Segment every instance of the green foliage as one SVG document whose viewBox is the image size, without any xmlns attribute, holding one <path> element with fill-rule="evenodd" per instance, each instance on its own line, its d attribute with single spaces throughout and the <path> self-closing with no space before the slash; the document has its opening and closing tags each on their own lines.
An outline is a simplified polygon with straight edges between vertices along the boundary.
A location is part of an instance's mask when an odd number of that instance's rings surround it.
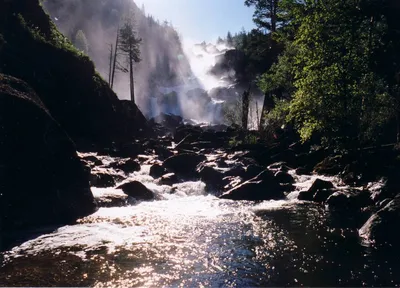
<svg viewBox="0 0 400 288">
<path fill-rule="evenodd" d="M 255 10 L 253 17 L 254 22 L 258 28 L 265 29 L 269 31 L 274 32 L 277 30 L 278 26 L 284 20 L 280 15 L 281 9 L 279 4 L 281 0 L 245 0 L 245 5 L 250 6 L 254 6 Z"/>
<path fill-rule="evenodd" d="M 79 29 L 75 36 L 74 43 L 75 47 L 79 50 L 86 54 L 88 54 L 89 50 L 89 47 L 87 39 L 83 31 Z"/>
<path fill-rule="evenodd" d="M 306 140 L 318 134 L 326 144 L 348 147 L 379 142 L 384 127 L 394 118 L 396 103 L 400 103 L 399 75 L 400 69 L 400 56 L 398 52 L 400 48 L 400 23 L 396 18 L 400 9 L 388 0 L 378 3 L 373 0 L 317 1 L 280 0 L 279 15 L 282 25 L 273 36 L 284 48 L 276 63 L 272 64 L 269 70 L 259 78 L 259 86 L 267 95 L 274 95 L 277 105 L 272 111 L 264 115 L 268 127 L 278 126 L 287 121 L 293 121 L 302 139 Z M 272 1 L 247 0 L 245 4 L 258 5 L 266 5 Z M 279 102 L 281 98 L 289 101 Z M 260 7 L 254 6 L 260 11 Z"/>
</svg>

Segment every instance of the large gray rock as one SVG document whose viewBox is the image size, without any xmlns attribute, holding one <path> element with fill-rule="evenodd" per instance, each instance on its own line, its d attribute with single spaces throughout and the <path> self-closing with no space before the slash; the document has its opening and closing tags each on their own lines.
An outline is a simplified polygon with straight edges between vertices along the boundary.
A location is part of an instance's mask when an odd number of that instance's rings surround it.
<svg viewBox="0 0 400 288">
<path fill-rule="evenodd" d="M 268 170 L 265 170 L 255 177 L 235 187 L 223 194 L 220 198 L 224 199 L 241 200 L 250 200 L 254 201 L 261 200 L 275 200 L 284 199 L 285 196 L 278 182 L 276 181 L 272 172 Z"/>
<path fill-rule="evenodd" d="M 199 163 L 206 160 L 206 156 L 193 153 L 183 153 L 181 154 L 175 155 L 165 160 L 163 164 L 163 167 L 177 174 L 185 176 L 193 176 L 197 175 L 197 173 L 196 168 Z"/>
<path fill-rule="evenodd" d="M 154 193 L 150 190 L 144 185 L 141 182 L 137 181 L 131 181 L 133 182 L 128 182 L 120 185 L 115 189 L 120 189 L 126 194 L 138 200 L 153 200 L 155 197 Z"/>
<path fill-rule="evenodd" d="M 52 117 L 47 109 L 32 89 L 24 82 L 15 78 L 0 74 L 0 216 L 1 229 L 6 230 L 10 229 L 29 228 L 50 224 L 64 224 L 93 213 L 97 208 L 89 186 L 90 170 L 84 167 L 77 154 L 74 144 L 64 131 Z"/>
<path fill-rule="evenodd" d="M 400 197 L 399 195 L 387 204 L 384 208 L 380 209 L 377 213 L 373 214 L 361 228 L 359 231 L 360 236 L 379 245 L 382 244 L 392 244 L 398 245 L 400 238 L 400 233 L 398 228 L 400 221 Z"/>
</svg>

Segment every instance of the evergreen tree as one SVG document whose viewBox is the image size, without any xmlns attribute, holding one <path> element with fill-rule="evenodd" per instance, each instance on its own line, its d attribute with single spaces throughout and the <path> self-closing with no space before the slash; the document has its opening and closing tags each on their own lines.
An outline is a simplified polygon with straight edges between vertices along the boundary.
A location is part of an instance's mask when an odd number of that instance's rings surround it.
<svg viewBox="0 0 400 288">
<path fill-rule="evenodd" d="M 228 46 L 233 46 L 234 42 L 233 44 L 233 39 L 232 35 L 230 31 L 229 30 L 227 34 L 226 41 Z"/>
<path fill-rule="evenodd" d="M 280 16 L 280 9 L 279 5 L 281 0 L 245 0 L 245 5 L 249 6 L 254 6 L 255 10 L 253 17 L 253 21 L 254 21 L 258 28 L 267 30 L 271 32 L 276 32 L 279 24 L 283 20 Z"/>
<path fill-rule="evenodd" d="M 134 79 L 133 75 L 134 63 L 137 63 L 141 61 L 140 54 L 140 44 L 142 40 L 136 36 L 136 34 L 133 23 L 133 19 L 127 19 L 120 29 L 119 32 L 119 39 L 118 48 L 125 57 L 128 66 L 127 70 L 129 71 L 130 77 L 130 83 L 131 101 L 135 102 L 134 93 Z"/>
</svg>

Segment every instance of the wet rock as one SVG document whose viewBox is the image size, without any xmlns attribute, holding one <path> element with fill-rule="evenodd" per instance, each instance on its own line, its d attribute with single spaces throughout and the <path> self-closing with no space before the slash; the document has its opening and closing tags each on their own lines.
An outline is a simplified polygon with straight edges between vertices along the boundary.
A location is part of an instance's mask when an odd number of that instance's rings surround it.
<svg viewBox="0 0 400 288">
<path fill-rule="evenodd" d="M 154 150 L 157 155 L 163 160 L 164 159 L 166 159 L 174 155 L 174 153 L 170 150 L 164 146 L 159 145 L 155 147 L 154 146 Z"/>
<path fill-rule="evenodd" d="M 315 202 L 319 203 L 323 203 L 335 192 L 331 189 L 319 189 L 313 196 L 312 200 Z"/>
<path fill-rule="evenodd" d="M 160 165 L 159 164 L 155 164 L 151 166 L 150 169 L 149 175 L 153 177 L 154 178 L 158 178 L 165 174 L 166 174 L 166 169 Z"/>
<path fill-rule="evenodd" d="M 126 206 L 128 202 L 128 195 L 113 195 L 109 194 L 111 195 L 105 195 L 96 199 L 96 200 L 98 207 L 104 207 L 108 208 L 113 207 L 119 207 Z"/>
<path fill-rule="evenodd" d="M 349 207 L 349 203 L 350 199 L 349 195 L 339 192 L 334 192 L 326 201 L 326 205 L 327 205 L 329 209 L 341 210 L 345 210 Z"/>
<path fill-rule="evenodd" d="M 284 184 L 291 184 L 295 182 L 293 177 L 288 173 L 286 172 L 280 171 L 275 174 L 275 178 L 279 183 Z"/>
<path fill-rule="evenodd" d="M 307 192 L 309 191 L 300 191 L 298 196 L 298 200 L 308 201 L 312 201 L 314 196 L 314 194 L 312 193 Z"/>
<path fill-rule="evenodd" d="M 333 185 L 331 182 L 327 181 L 317 178 L 313 183 L 310 188 L 306 191 L 301 191 L 298 196 L 298 199 L 301 200 L 310 201 L 315 200 L 314 198 L 317 193 L 317 202 L 322 202 L 327 199 L 330 196 L 328 195 L 333 193 L 334 192 L 330 190 L 335 187 Z M 321 199 L 325 200 L 321 201 Z"/>
<path fill-rule="evenodd" d="M 276 162 L 278 163 L 274 163 L 267 167 L 269 168 L 269 169 L 281 171 L 286 172 L 287 172 L 291 169 L 286 165 L 286 162 Z"/>
<path fill-rule="evenodd" d="M 205 166 L 198 169 L 201 181 L 203 181 L 206 185 L 206 190 L 208 191 L 213 190 L 217 190 L 221 189 L 224 185 L 223 177 L 224 177 L 222 173 L 216 170 L 215 168 L 207 166 Z"/>
<path fill-rule="evenodd" d="M 334 176 L 339 174 L 343 170 L 342 163 L 342 156 L 338 155 L 336 156 L 331 157 L 331 156 L 326 158 L 322 161 L 317 164 L 314 168 L 314 172 L 318 174 Z"/>
<path fill-rule="evenodd" d="M 245 168 L 241 165 L 236 164 L 233 168 L 232 168 L 224 173 L 224 176 L 237 176 L 242 177 L 244 176 L 246 172 Z"/>
<path fill-rule="evenodd" d="M 155 197 L 154 193 L 150 190 L 144 185 L 141 182 L 137 181 L 131 181 L 133 182 L 124 183 L 115 188 L 118 189 L 122 189 L 123 192 L 129 196 L 134 198 L 138 200 L 153 200 Z"/>
<path fill-rule="evenodd" d="M 70 223 L 81 217 L 91 214 L 96 210 L 96 205 L 89 186 L 90 170 L 85 167 L 78 156 L 73 142 L 66 133 L 50 114 L 47 108 L 33 90 L 23 81 L 0 73 L 0 191 L 0 220 L 2 232 L 13 229 L 35 228 L 42 225 Z"/>
<path fill-rule="evenodd" d="M 100 159 L 93 155 L 87 155 L 89 156 L 85 156 L 81 157 L 81 159 L 87 162 L 88 162 L 88 163 L 91 167 L 95 166 L 99 166 L 103 165 L 103 163 Z"/>
<path fill-rule="evenodd" d="M 309 175 L 310 173 L 310 171 L 304 167 L 300 167 L 296 169 L 295 172 L 298 175 Z"/>
<path fill-rule="evenodd" d="M 116 182 L 113 176 L 110 174 L 103 172 L 92 172 L 91 174 L 90 181 L 90 185 L 94 187 L 102 188 L 113 187 L 115 186 Z"/>
<path fill-rule="evenodd" d="M 379 245 L 387 243 L 393 245 L 398 245 L 400 239 L 400 235 L 398 225 L 400 222 L 400 198 L 398 195 L 384 207 L 370 217 L 367 221 L 361 228 L 359 231 L 360 236 L 366 239 Z"/>
<path fill-rule="evenodd" d="M 170 157 L 164 161 L 163 166 L 165 168 L 171 171 L 180 175 L 187 176 L 193 176 L 197 175 L 196 168 L 199 163 L 206 160 L 206 156 L 193 153 L 184 153 L 176 155 Z"/>
<path fill-rule="evenodd" d="M 142 145 L 138 143 L 126 143 L 122 145 L 121 146 L 114 154 L 110 156 L 124 157 L 135 158 L 140 154 L 144 153 L 144 149 Z"/>
<path fill-rule="evenodd" d="M 326 200 L 326 204 L 329 209 L 342 211 L 346 211 L 359 212 L 362 208 L 367 207 L 374 203 L 370 197 L 370 192 L 366 190 L 362 191 L 354 190 L 345 190 L 343 191 L 334 193 Z"/>
<path fill-rule="evenodd" d="M 158 179 L 158 183 L 161 185 L 166 185 L 171 186 L 179 182 L 179 180 L 176 174 L 174 173 L 168 173 L 162 176 Z"/>
<path fill-rule="evenodd" d="M 245 182 L 237 186 L 223 194 L 220 198 L 224 199 L 241 200 L 253 200 L 251 201 L 278 199 L 284 199 L 284 194 L 278 182 L 274 178 L 273 172 L 266 170 L 261 173 L 252 179 Z"/>
<path fill-rule="evenodd" d="M 125 159 L 114 162 L 112 162 L 108 167 L 121 170 L 127 174 L 132 173 L 136 171 L 140 171 L 141 167 L 139 162 L 137 160 L 129 159 Z"/>
</svg>

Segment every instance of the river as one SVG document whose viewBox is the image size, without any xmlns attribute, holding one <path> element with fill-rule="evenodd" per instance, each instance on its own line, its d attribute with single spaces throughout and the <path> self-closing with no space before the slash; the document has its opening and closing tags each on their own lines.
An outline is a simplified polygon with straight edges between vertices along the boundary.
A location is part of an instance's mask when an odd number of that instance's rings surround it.
<svg viewBox="0 0 400 288">
<path fill-rule="evenodd" d="M 148 167 L 143 167 L 142 171 L 133 173 L 130 178 L 140 180 L 156 193 L 158 200 L 147 202 L 133 202 L 123 207 L 101 208 L 94 214 L 82 219 L 75 225 L 60 227 L 23 243 L 2 254 L 3 263 L 0 269 L 0 286 L 84 286 L 107 287 L 115 286 L 130 287 L 229 287 L 292 286 L 395 286 L 400 284 L 398 254 L 386 252 L 382 249 L 377 250 L 360 239 L 357 232 L 358 219 L 351 219 L 346 215 L 333 213 L 318 205 L 295 200 L 296 192 L 292 192 L 286 200 L 257 202 L 222 200 L 205 192 L 203 182 L 187 182 L 179 184 L 172 194 L 169 186 L 157 186 L 148 174 Z M 297 176 L 297 190 L 309 186 L 315 176 Z M 93 188 L 94 196 L 99 197 L 105 194 L 120 194 L 121 190 Z"/>
</svg>

